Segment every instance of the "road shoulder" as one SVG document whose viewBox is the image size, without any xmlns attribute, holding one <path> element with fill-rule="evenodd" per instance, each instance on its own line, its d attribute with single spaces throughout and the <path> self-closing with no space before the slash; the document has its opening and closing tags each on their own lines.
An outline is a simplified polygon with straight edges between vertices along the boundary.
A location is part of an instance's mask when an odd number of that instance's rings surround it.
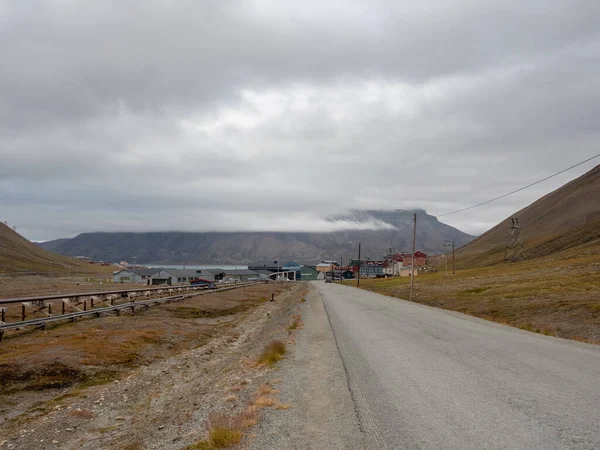
<svg viewBox="0 0 600 450">
<path fill-rule="evenodd" d="M 300 310 L 304 325 L 297 335 L 295 348 L 289 358 L 282 362 L 280 368 L 274 372 L 273 377 L 282 379 L 279 396 L 281 401 L 293 405 L 289 410 L 269 410 L 262 419 L 250 447 L 254 449 L 357 449 L 364 448 L 364 440 L 348 386 L 345 372 L 321 297 L 316 288 L 312 286 L 305 303 L 301 303 Z"/>
</svg>

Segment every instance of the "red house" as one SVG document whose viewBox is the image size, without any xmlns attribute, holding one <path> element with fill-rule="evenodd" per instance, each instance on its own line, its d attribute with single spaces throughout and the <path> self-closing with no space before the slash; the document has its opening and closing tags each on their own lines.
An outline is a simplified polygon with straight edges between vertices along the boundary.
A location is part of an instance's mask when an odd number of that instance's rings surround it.
<svg viewBox="0 0 600 450">
<path fill-rule="evenodd" d="M 416 251 L 414 255 L 415 267 L 422 267 L 426 265 L 427 257 L 425 253 L 420 251 Z M 411 254 L 406 254 L 402 255 L 403 266 L 410 266 L 412 265 L 412 261 L 413 259 Z"/>
</svg>

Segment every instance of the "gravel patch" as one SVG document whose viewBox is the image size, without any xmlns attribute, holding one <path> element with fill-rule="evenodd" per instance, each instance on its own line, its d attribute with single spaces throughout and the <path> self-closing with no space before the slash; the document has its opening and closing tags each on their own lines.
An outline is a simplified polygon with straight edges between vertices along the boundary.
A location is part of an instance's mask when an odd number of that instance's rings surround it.
<svg viewBox="0 0 600 450">
<path fill-rule="evenodd" d="M 290 404 L 291 408 L 283 410 L 266 409 L 251 441 L 247 443 L 249 449 L 255 450 L 274 449 L 280 450 L 293 449 L 357 449 L 366 448 L 348 385 L 344 367 L 320 296 L 313 287 L 303 303 L 299 306 L 304 326 L 295 333 L 296 344 L 287 358 L 279 363 L 278 368 L 272 375 L 273 379 L 278 378 L 283 381 L 277 386 L 280 391 L 276 396 L 282 404 Z"/>
</svg>

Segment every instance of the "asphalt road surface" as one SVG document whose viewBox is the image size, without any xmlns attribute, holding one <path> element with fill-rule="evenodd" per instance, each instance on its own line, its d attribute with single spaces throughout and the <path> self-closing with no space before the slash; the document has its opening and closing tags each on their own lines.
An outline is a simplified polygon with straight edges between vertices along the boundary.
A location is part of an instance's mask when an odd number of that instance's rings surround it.
<svg viewBox="0 0 600 450">
<path fill-rule="evenodd" d="M 600 449 L 600 347 L 536 334 L 462 315 L 391 298 L 345 286 L 316 282 L 316 286 L 322 297 L 343 363 L 356 414 L 368 448 L 409 449 Z"/>
</svg>

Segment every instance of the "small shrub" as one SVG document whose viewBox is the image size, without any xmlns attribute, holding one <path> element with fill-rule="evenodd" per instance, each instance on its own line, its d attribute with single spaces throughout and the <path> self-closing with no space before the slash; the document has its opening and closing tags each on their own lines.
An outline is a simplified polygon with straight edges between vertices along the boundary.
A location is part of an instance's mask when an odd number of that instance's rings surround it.
<svg viewBox="0 0 600 450">
<path fill-rule="evenodd" d="M 270 397 L 264 396 L 259 396 L 254 400 L 254 405 L 260 407 L 269 407 L 274 406 L 277 404 L 276 400 Z"/>
<path fill-rule="evenodd" d="M 257 424 L 258 420 L 258 409 L 255 405 L 251 405 L 239 416 L 240 425 L 242 429 L 249 428 Z"/>
<path fill-rule="evenodd" d="M 519 328 L 528 331 L 533 332 L 534 330 L 534 328 L 532 324 L 528 322 L 527 323 L 519 325 Z"/>
<path fill-rule="evenodd" d="M 259 389 L 259 391 L 258 391 L 260 395 L 269 395 L 274 393 L 277 392 L 277 391 L 266 384 L 263 384 Z"/>
<path fill-rule="evenodd" d="M 286 352 L 286 348 L 284 343 L 278 340 L 274 340 L 269 343 L 265 348 L 259 357 L 258 362 L 262 364 L 272 365 L 278 362 L 283 356 Z"/>
<path fill-rule="evenodd" d="M 301 303 L 306 302 L 306 299 L 303 297 L 300 301 Z"/>
<path fill-rule="evenodd" d="M 288 327 L 288 329 L 290 332 L 294 330 L 298 329 L 302 327 L 302 322 L 301 317 L 299 314 L 295 314 L 294 313 L 292 322 Z"/>
<path fill-rule="evenodd" d="M 242 435 L 240 431 L 232 429 L 228 427 L 217 427 L 210 430 L 209 435 L 210 443 L 216 448 L 226 448 L 239 443 L 241 441 Z"/>
<path fill-rule="evenodd" d="M 223 414 L 213 414 L 209 419 L 209 426 L 208 439 L 199 441 L 187 447 L 186 450 L 211 450 L 230 447 L 240 442 L 242 437 L 240 426 L 240 416 L 231 418 Z"/>
</svg>

